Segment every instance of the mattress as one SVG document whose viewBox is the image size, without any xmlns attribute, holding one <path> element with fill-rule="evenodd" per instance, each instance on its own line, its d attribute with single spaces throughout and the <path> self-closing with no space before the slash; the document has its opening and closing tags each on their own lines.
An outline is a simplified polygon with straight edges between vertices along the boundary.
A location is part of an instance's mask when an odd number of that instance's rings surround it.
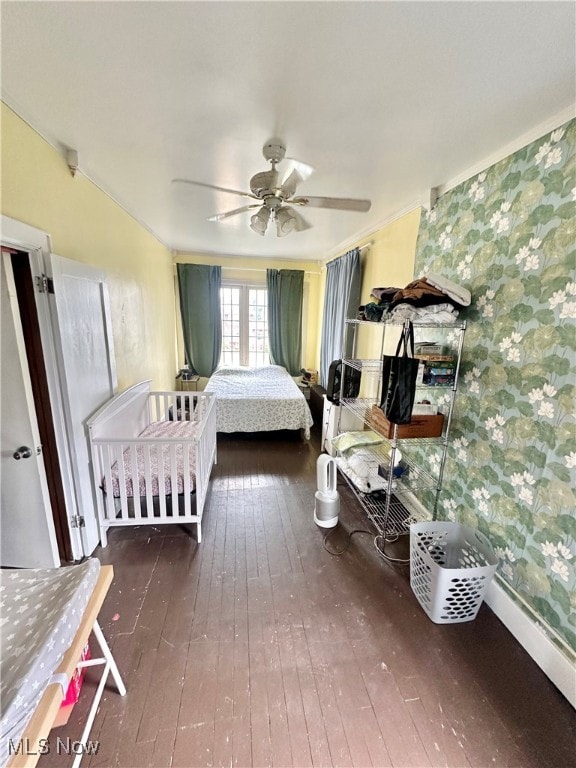
<svg viewBox="0 0 576 768">
<path fill-rule="evenodd" d="M 182 421 L 161 421 L 152 423 L 142 431 L 137 440 L 144 439 L 175 440 L 173 439 L 191 440 L 195 437 L 198 427 L 198 422 Z M 156 449 L 150 451 L 151 492 L 154 497 L 160 495 L 159 467 L 160 463 L 159 458 L 160 453 L 164 474 L 164 490 L 162 495 L 172 495 L 172 454 L 167 445 L 159 446 L 160 450 Z M 145 448 L 139 444 L 136 449 L 137 477 L 138 496 L 146 497 L 145 466 Z M 126 449 L 123 454 L 123 463 L 126 493 L 129 498 L 134 496 L 134 483 L 132 461 L 132 450 Z M 183 443 L 176 443 L 175 450 L 177 471 L 175 484 L 177 494 L 184 494 L 184 454 Z M 111 466 L 112 493 L 115 498 L 120 498 L 120 471 L 116 462 Z M 195 447 L 191 446 L 188 450 L 188 466 L 190 474 L 190 489 L 194 491 L 195 483 Z M 103 481 L 103 489 L 106 490 L 105 481 Z"/>
<path fill-rule="evenodd" d="M 228 433 L 303 429 L 307 440 L 310 436 L 310 431 L 313 421 L 307 401 L 292 378 L 282 366 L 273 365 L 257 368 L 223 368 L 213 373 L 204 391 L 215 393 L 216 400 L 217 431 Z"/>
<path fill-rule="evenodd" d="M 0 661 L 0 765 L 5 765 L 11 758 L 26 727 L 38 704 L 78 631 L 86 606 L 98 579 L 100 564 L 97 559 L 90 559 L 80 565 L 51 569 L 0 569 L 0 642 L 2 650 Z M 63 684 L 64 696 L 68 680 L 57 680 Z"/>
</svg>

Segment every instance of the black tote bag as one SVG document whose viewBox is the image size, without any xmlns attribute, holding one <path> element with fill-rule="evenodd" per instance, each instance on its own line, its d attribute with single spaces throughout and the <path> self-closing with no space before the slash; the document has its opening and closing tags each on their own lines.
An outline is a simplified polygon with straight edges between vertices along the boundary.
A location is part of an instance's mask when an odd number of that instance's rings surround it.
<svg viewBox="0 0 576 768">
<path fill-rule="evenodd" d="M 397 424 L 410 424 L 415 396 L 416 384 L 419 364 L 419 360 L 413 357 L 414 339 L 413 322 L 407 321 L 397 347 L 395 356 L 387 355 L 383 356 L 381 408 L 389 422 Z"/>
</svg>

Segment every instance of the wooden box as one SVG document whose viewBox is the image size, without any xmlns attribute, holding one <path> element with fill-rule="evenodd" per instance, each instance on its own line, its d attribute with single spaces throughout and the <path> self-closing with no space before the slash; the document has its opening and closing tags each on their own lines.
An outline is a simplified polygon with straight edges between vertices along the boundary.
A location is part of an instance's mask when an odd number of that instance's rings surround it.
<svg viewBox="0 0 576 768">
<path fill-rule="evenodd" d="M 398 425 L 396 437 L 401 439 L 414 438 L 425 438 L 440 437 L 442 434 L 444 418 L 444 414 L 437 414 L 435 415 L 425 415 L 413 416 L 410 424 Z M 373 405 L 367 416 L 367 420 L 371 427 L 388 439 L 393 439 L 395 425 L 388 421 L 381 409 L 377 405 Z"/>
</svg>

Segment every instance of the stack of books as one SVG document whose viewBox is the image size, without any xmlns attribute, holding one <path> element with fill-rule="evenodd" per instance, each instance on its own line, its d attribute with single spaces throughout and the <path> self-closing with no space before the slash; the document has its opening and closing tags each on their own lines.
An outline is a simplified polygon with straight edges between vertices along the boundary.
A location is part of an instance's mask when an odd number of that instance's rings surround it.
<svg viewBox="0 0 576 768">
<path fill-rule="evenodd" d="M 423 362 L 422 379 L 422 383 L 429 386 L 441 386 L 446 387 L 453 386 L 455 379 L 456 359 L 454 354 L 446 354 L 446 349 L 441 345 L 427 343 L 416 345 L 415 356 Z"/>
</svg>

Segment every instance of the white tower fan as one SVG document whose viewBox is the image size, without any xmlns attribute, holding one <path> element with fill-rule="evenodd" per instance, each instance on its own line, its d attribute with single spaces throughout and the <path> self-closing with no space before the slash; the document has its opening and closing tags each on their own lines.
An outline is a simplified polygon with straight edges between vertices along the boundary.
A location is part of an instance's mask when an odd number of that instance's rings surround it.
<svg viewBox="0 0 576 768">
<path fill-rule="evenodd" d="M 334 458 L 326 454 L 323 454 L 318 457 L 317 464 L 317 485 L 318 489 L 315 494 L 314 520 L 317 525 L 324 528 L 330 528 L 334 527 L 338 524 L 338 520 L 340 501 L 338 493 L 336 489 L 337 471 L 336 463 Z"/>
</svg>

